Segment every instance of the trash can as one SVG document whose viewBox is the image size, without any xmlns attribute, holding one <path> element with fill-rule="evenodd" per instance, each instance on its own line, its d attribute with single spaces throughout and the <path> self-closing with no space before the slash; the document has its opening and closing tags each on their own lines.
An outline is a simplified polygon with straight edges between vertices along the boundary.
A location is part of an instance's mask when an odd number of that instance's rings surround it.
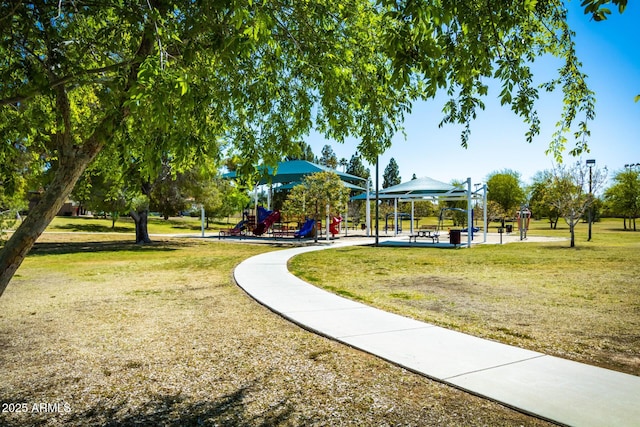
<svg viewBox="0 0 640 427">
<path fill-rule="evenodd" d="M 505 228 L 506 228 L 506 233 L 512 233 L 513 231 L 513 225 L 511 224 L 507 224 Z"/>
<path fill-rule="evenodd" d="M 450 230 L 449 234 L 450 240 L 450 244 L 457 245 L 461 244 L 461 230 Z"/>
</svg>

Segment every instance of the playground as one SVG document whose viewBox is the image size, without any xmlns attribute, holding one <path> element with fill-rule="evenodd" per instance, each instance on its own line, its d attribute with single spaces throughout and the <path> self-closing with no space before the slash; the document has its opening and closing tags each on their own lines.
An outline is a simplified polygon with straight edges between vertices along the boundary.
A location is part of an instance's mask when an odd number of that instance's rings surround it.
<svg viewBox="0 0 640 427">
<path fill-rule="evenodd" d="M 277 239 L 290 238 L 300 239 L 319 238 L 331 236 L 332 239 L 340 234 L 340 225 L 343 218 L 332 216 L 330 220 L 328 230 L 323 229 L 321 220 L 316 220 L 312 218 L 308 218 L 303 222 L 282 221 L 282 213 L 278 210 L 269 210 L 263 206 L 259 206 L 254 211 L 248 210 L 244 210 L 242 218 L 233 228 L 223 229 L 218 232 L 218 238 L 229 237 L 243 238 L 263 236 L 267 238 Z"/>
<path fill-rule="evenodd" d="M 328 205 L 324 221 L 318 216 L 317 205 L 315 214 L 309 211 L 305 212 L 306 219 L 286 220 L 281 210 L 269 208 L 274 182 L 277 190 L 290 190 L 299 182 L 309 176 L 329 169 L 309 162 L 281 162 L 277 169 L 266 169 L 262 179 L 256 182 L 255 202 L 244 209 L 242 217 L 234 227 L 223 229 L 218 232 L 218 238 L 236 238 L 243 239 L 259 237 L 266 239 L 314 239 L 314 241 L 359 236 L 382 238 L 387 245 L 408 246 L 458 247 L 481 243 L 506 243 L 515 241 L 514 230 L 518 234 L 520 242 L 526 240 L 531 213 L 525 208 L 519 210 L 516 231 L 513 223 L 497 227 L 494 233 L 490 233 L 486 210 L 482 210 L 481 224 L 479 226 L 474 206 L 486 206 L 487 189 L 485 184 L 473 191 L 470 177 L 460 185 L 447 184 L 428 177 L 419 178 L 380 190 L 375 194 L 353 184 L 360 179 L 331 169 L 352 192 L 350 202 L 365 202 L 366 212 L 363 223 L 349 223 L 349 218 L 339 213 L 330 214 Z M 420 225 L 414 211 L 415 202 L 428 201 L 440 207 L 437 222 Z M 376 224 L 372 224 L 371 206 L 374 201 L 393 203 L 393 213 L 384 214 L 384 227 L 379 216 Z M 268 197 L 267 207 L 258 205 L 257 185 L 268 185 Z M 410 212 L 399 212 L 399 205 L 410 205 Z M 465 207 L 446 206 L 446 202 L 454 202 Z M 459 217 L 455 220 L 448 218 L 452 213 Z M 231 173 L 225 177 L 235 179 L 235 174 Z M 459 223 L 473 225 L 470 227 L 458 226 Z"/>
</svg>

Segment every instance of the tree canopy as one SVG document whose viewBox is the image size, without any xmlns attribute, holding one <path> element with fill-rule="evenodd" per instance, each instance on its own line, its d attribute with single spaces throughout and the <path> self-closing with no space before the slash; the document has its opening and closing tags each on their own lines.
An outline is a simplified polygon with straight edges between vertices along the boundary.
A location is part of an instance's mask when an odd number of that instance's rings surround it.
<svg viewBox="0 0 640 427">
<path fill-rule="evenodd" d="M 566 106 L 550 150 L 559 156 L 567 143 L 565 136 L 581 112 L 586 118 L 578 124 L 578 134 L 587 132 L 586 121 L 593 117 L 593 95 L 586 85 L 566 21 L 566 11 L 561 0 L 509 2 L 417 2 L 406 0 L 357 0 L 275 1 L 231 0 L 223 2 L 180 0 L 120 0 L 60 2 L 11 0 L 0 3 L 0 133 L 3 138 L 0 158 L 10 158 L 22 149 L 43 169 L 54 171 L 40 202 L 14 234 L 0 254 L 0 295 L 31 247 L 69 195 L 80 175 L 105 147 L 141 162 L 142 172 L 155 177 L 163 157 L 170 157 L 177 170 L 188 168 L 199 156 L 218 156 L 224 152 L 241 159 L 240 172 L 250 173 L 260 163 L 275 165 L 287 152 L 300 153 L 300 139 L 314 127 L 328 138 L 342 143 L 348 135 L 359 139 L 358 151 L 369 161 L 388 148 L 413 100 L 432 98 L 442 89 L 450 95 L 443 122 L 463 123 L 462 143 L 467 144 L 469 125 L 487 92 L 486 78 L 495 78 L 501 82 L 500 100 L 529 123 L 528 140 L 540 130 L 534 104 L 538 93 L 530 67 L 535 57 L 551 53 L 565 62 L 545 89 L 562 88 Z M 584 150 L 584 140 L 579 138 L 573 152 Z"/>
<path fill-rule="evenodd" d="M 605 199 L 608 203 L 614 214 L 621 215 L 624 219 L 624 228 L 627 228 L 626 220 L 629 219 L 629 228 L 633 222 L 633 230 L 636 230 L 636 219 L 640 214 L 640 172 L 633 168 L 627 168 L 617 173 L 614 177 L 614 184 L 605 191 Z"/>
<path fill-rule="evenodd" d="M 318 163 L 325 166 L 335 170 L 338 165 L 338 160 L 332 147 L 328 144 L 323 146 L 321 152 L 321 156 L 318 160 Z"/>
<path fill-rule="evenodd" d="M 394 158 L 391 158 L 383 173 L 383 182 L 382 187 L 387 188 L 401 183 L 401 178 L 399 172 L 399 167 L 397 163 Z"/>
<path fill-rule="evenodd" d="M 571 165 L 559 165 L 554 171 L 552 186 L 552 192 L 553 196 L 550 202 L 553 206 L 565 220 L 570 229 L 571 239 L 570 244 L 571 248 L 575 246 L 575 225 L 580 221 L 587 210 L 593 205 L 594 201 L 593 193 L 597 193 L 606 180 L 607 170 L 596 168 L 592 170 L 583 162 L 577 162 Z"/>
<path fill-rule="evenodd" d="M 487 198 L 489 202 L 494 202 L 500 207 L 503 214 L 509 216 L 513 217 L 521 204 L 525 202 L 525 193 L 521 186 L 519 173 L 508 169 L 490 174 L 487 180 L 487 185 L 489 190 Z"/>
<path fill-rule="evenodd" d="M 283 210 L 289 218 L 296 217 L 302 221 L 305 217 L 312 217 L 319 219 L 324 218 L 326 211 L 326 207 L 329 206 L 330 214 L 336 216 L 344 213 L 348 203 L 350 190 L 344 185 L 336 173 L 332 172 L 321 172 L 305 176 L 302 183 L 294 187 L 290 192 L 283 206 Z"/>
<path fill-rule="evenodd" d="M 561 190 L 561 189 L 554 185 L 554 171 L 550 170 L 546 170 L 537 173 L 534 177 L 532 185 L 528 188 L 529 194 L 529 206 L 534 217 L 538 219 L 545 217 L 549 220 L 550 228 L 555 229 L 561 214 L 552 202 L 558 199 L 559 195 L 554 193 Z"/>
</svg>

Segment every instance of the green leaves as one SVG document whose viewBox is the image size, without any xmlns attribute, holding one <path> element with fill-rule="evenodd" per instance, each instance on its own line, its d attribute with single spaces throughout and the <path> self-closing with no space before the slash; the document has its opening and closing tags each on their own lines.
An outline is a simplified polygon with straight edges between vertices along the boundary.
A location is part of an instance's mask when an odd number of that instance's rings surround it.
<svg viewBox="0 0 640 427">
<path fill-rule="evenodd" d="M 611 15 L 611 10 L 604 6 L 610 3 L 618 6 L 619 13 L 623 13 L 625 11 L 627 4 L 627 0 L 583 0 L 580 6 L 584 7 L 584 14 L 591 14 L 593 19 L 597 21 L 607 20 L 607 15 Z"/>
<path fill-rule="evenodd" d="M 478 110 L 484 108 L 483 97 L 487 95 L 488 81 L 497 80 L 500 87 L 498 98 L 502 105 L 508 106 L 529 125 L 524 137 L 530 142 L 540 132 L 540 124 L 536 109 L 539 89 L 552 90 L 559 87 L 563 92 L 565 107 L 559 125 L 558 133 L 550 145 L 550 152 L 559 159 L 569 142 L 562 135 L 572 131 L 578 114 L 584 115 L 584 124 L 593 119 L 595 99 L 586 84 L 586 77 L 576 56 L 572 33 L 567 25 L 565 9 L 561 1 L 541 2 L 533 0 L 521 2 L 475 2 L 469 1 L 432 4 L 427 2 L 393 1 L 380 2 L 387 8 L 384 16 L 388 21 L 384 38 L 387 53 L 392 60 L 393 80 L 396 84 L 415 85 L 423 98 L 434 98 L 443 87 L 451 98 L 443 107 L 444 117 L 440 124 L 454 123 L 463 125 L 461 140 L 463 147 L 468 144 L 472 122 Z M 550 82 L 536 82 L 531 68 L 536 57 L 549 54 L 562 59 L 563 65 L 558 71 L 558 77 Z M 578 154 L 586 150 L 586 127 L 579 126 L 579 138 L 571 151 Z M 423 24 L 424 17 L 430 17 L 428 25 Z"/>
<path fill-rule="evenodd" d="M 349 196 L 349 189 L 344 186 L 338 175 L 332 172 L 322 172 L 314 174 L 305 177 L 302 184 L 295 186 L 288 195 L 283 207 L 283 211 L 288 218 L 298 218 L 302 220 L 306 217 L 313 217 L 316 213 L 316 208 L 320 218 L 323 218 L 326 213 L 326 205 L 330 206 L 330 214 L 336 216 L 345 212 Z"/>
</svg>

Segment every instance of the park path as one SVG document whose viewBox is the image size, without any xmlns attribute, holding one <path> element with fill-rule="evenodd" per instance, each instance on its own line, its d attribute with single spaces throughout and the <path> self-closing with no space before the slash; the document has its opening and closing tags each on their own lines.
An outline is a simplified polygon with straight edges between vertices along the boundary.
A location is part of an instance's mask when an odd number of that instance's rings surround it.
<svg viewBox="0 0 640 427">
<path fill-rule="evenodd" d="M 295 255 L 327 248 L 369 243 L 366 239 L 355 239 L 327 245 L 299 247 L 265 253 L 245 260 L 233 271 L 237 284 L 256 300 L 287 319 L 311 331 L 375 355 L 412 371 L 552 422 L 572 426 L 640 426 L 640 377 L 583 364 L 475 337 L 376 309 L 322 290 L 294 276 L 287 270 L 287 261 Z"/>
</svg>

